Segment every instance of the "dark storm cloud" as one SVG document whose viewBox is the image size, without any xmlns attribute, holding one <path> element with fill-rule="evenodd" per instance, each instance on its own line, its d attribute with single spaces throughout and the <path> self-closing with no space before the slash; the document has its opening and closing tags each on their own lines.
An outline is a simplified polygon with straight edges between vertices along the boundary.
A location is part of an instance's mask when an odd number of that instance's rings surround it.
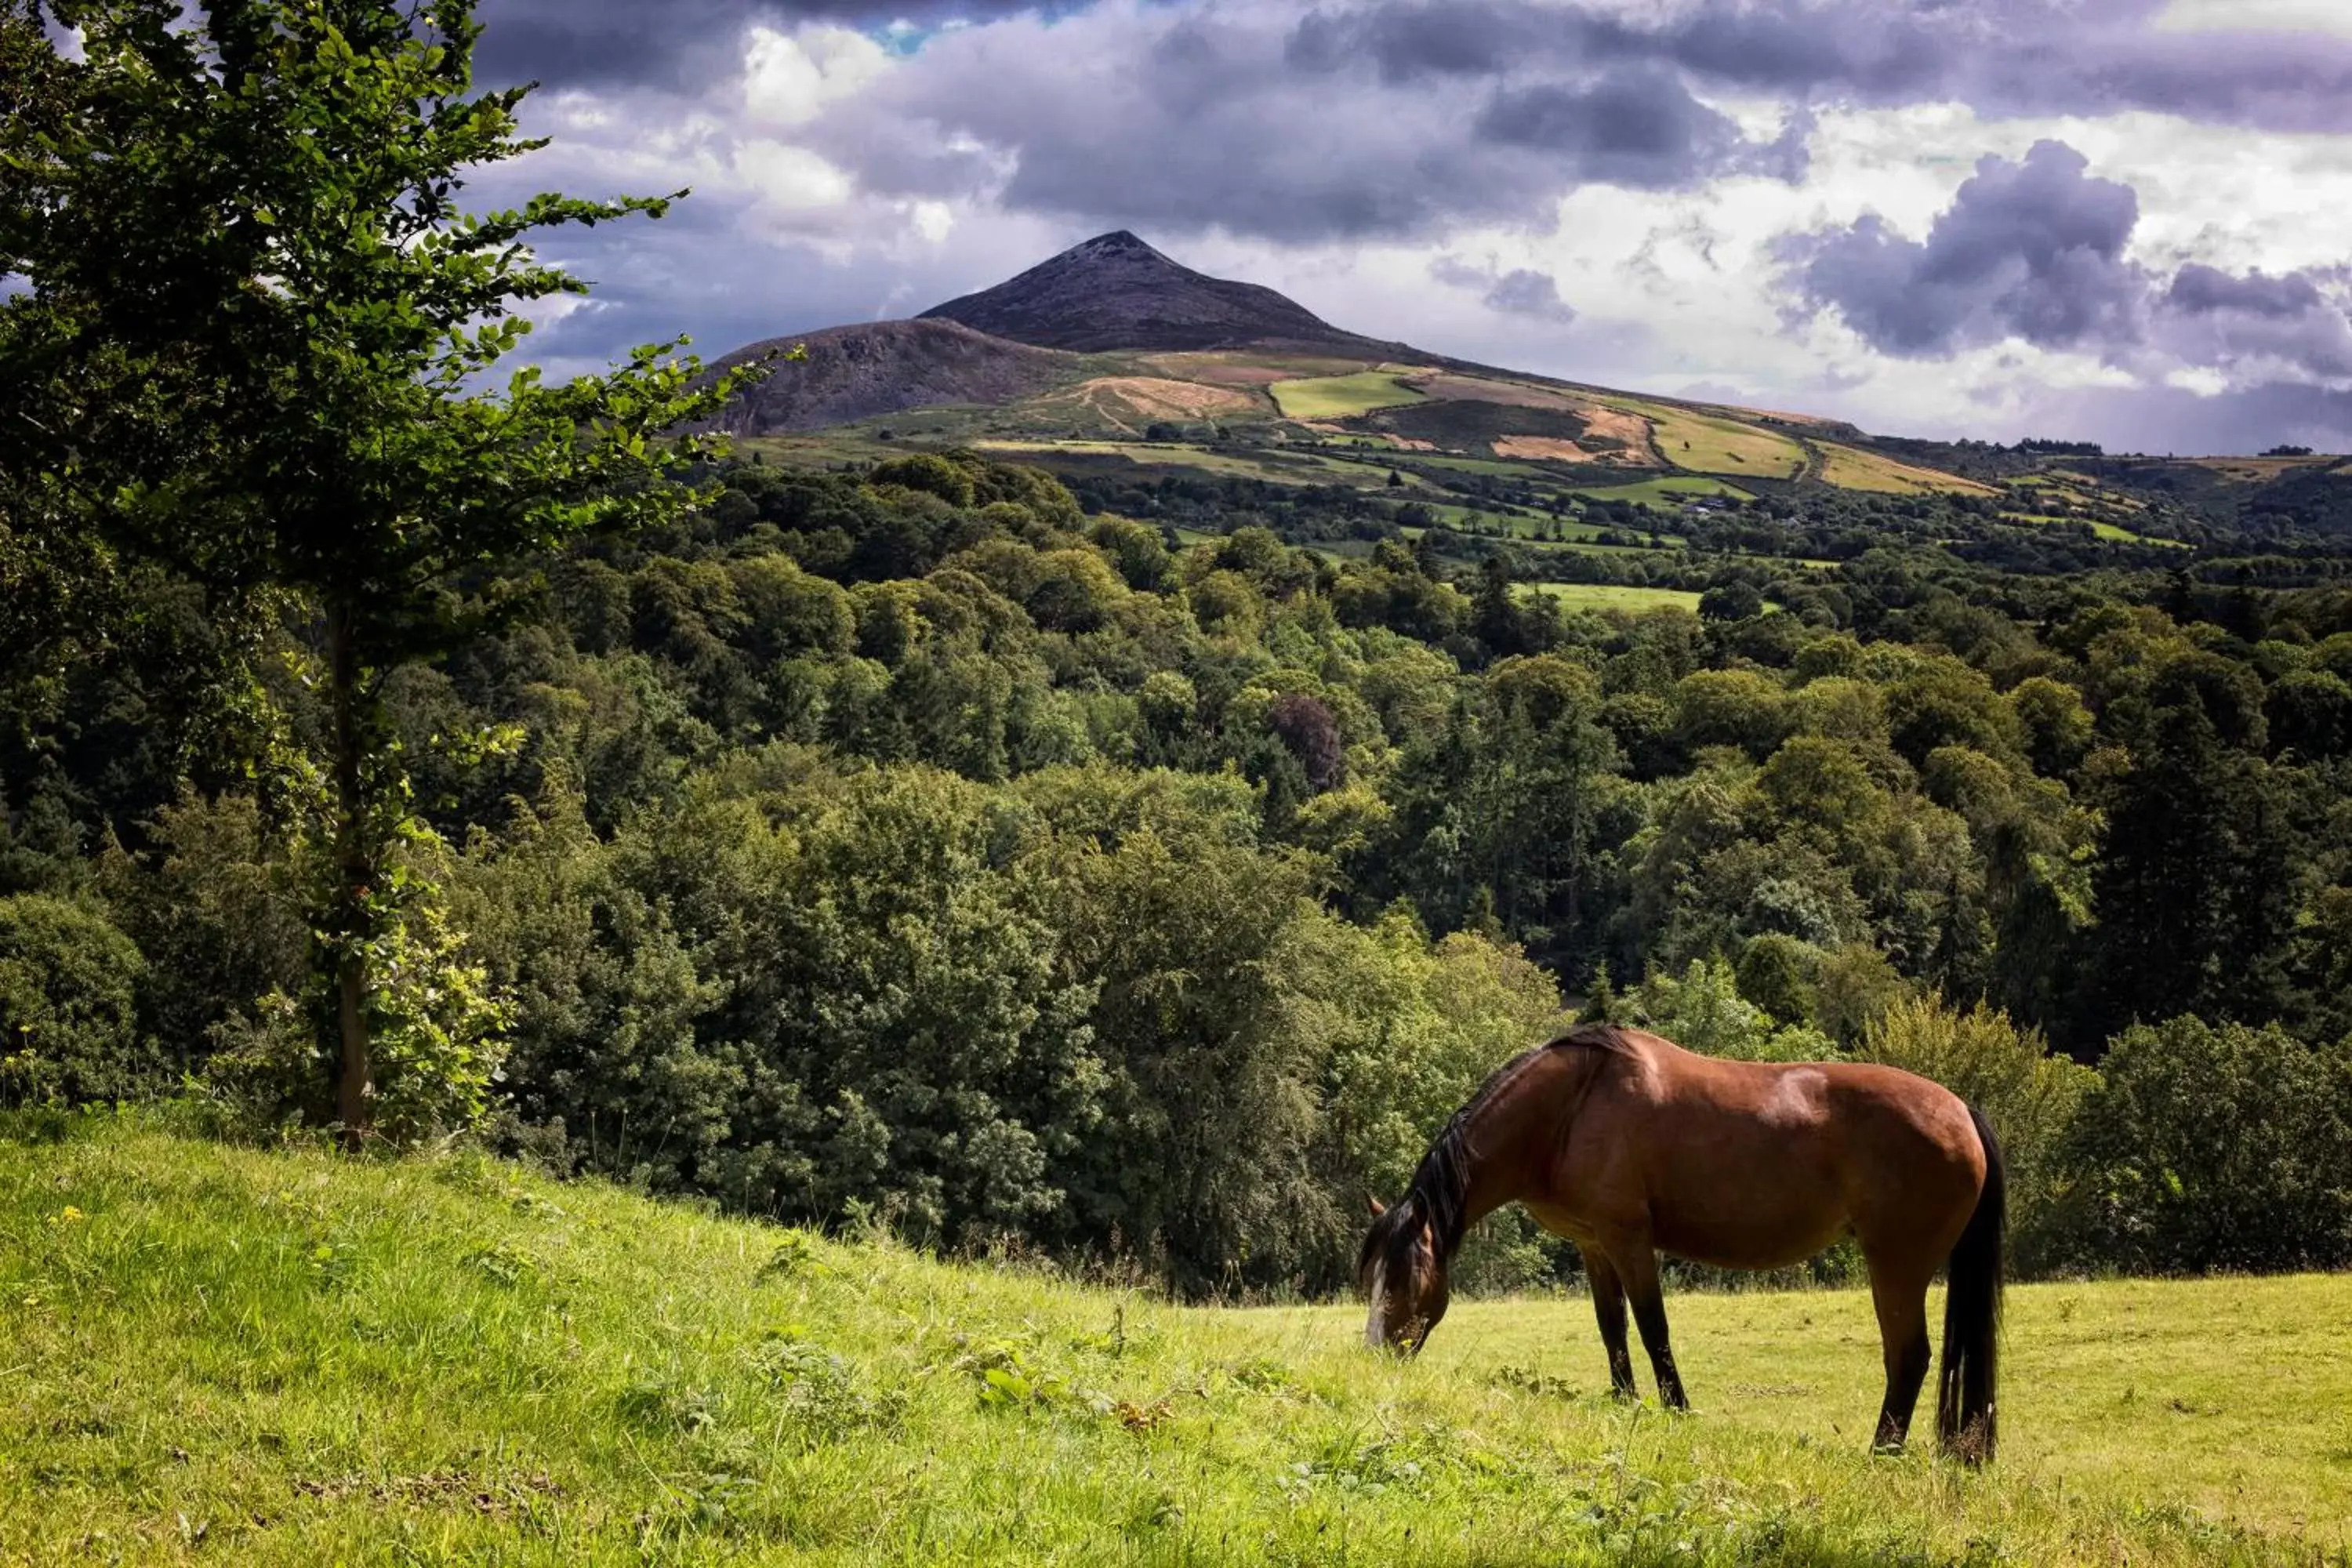
<svg viewBox="0 0 2352 1568">
<path fill-rule="evenodd" d="M 1561 298 L 1553 277 L 1527 268 L 1500 272 L 1490 267 L 1477 267 L 1451 257 L 1442 257 L 1431 265 L 1431 276 L 1442 283 L 1479 293 L 1481 303 L 1497 313 L 1565 326 L 1575 321 L 1579 313 Z"/>
<path fill-rule="evenodd" d="M 1303 80 L 1297 36 L 1286 17 L 1228 7 L 1173 17 L 1152 7 L 1119 7 L 1045 29 L 1023 24 L 942 36 L 888 79 L 845 102 L 810 132 L 814 145 L 881 192 L 918 197 L 987 196 L 1016 211 L 1169 232 L 1213 228 L 1286 243 L 1429 237 L 1461 222 L 1547 223 L 1557 198 L 1580 184 L 1612 183 L 1649 189 L 1688 189 L 1733 173 L 1791 178 L 1803 168 L 1802 136 L 1750 142 L 1727 115 L 1694 97 L 1673 71 L 1643 68 L 1499 82 L 1472 97 L 1390 87 L 1367 70 Z"/>
<path fill-rule="evenodd" d="M 2119 349 L 2139 342 L 2149 278 L 2123 254 L 2138 219 L 2138 198 L 2130 187 L 2088 174 L 2084 157 L 2062 142 L 2044 140 L 2016 163 L 1988 155 L 1921 242 L 1903 237 L 1873 214 L 1846 227 L 1789 237 L 1779 248 L 1801 310 L 1835 310 L 1873 348 L 1903 357 L 1936 357 L 2012 337 L 2046 348 Z"/>
<path fill-rule="evenodd" d="M 2093 352 L 2149 377 L 2176 369 L 2210 370 L 2245 387 L 2291 378 L 2336 383 L 2352 380 L 2352 328 L 2342 304 L 2341 273 L 2233 274 L 2203 263 L 2184 264 L 2168 281 L 2125 255 L 2138 216 L 2137 196 L 2128 186 L 2090 175 L 2084 158 L 2062 143 L 2043 141 L 2019 162 L 1986 157 L 1921 242 L 1901 236 L 1874 214 L 1843 227 L 1786 237 L 1777 248 L 1798 317 L 1832 310 L 1877 351 L 1901 358 L 1937 358 L 1995 342 L 2017 339 L 2043 348 Z"/>
<path fill-rule="evenodd" d="M 1564 324 L 1575 321 L 1577 312 L 1560 298 L 1555 279 L 1549 275 L 1522 268 L 1504 274 L 1481 296 L 1484 303 L 1499 312 Z"/>
<path fill-rule="evenodd" d="M 742 34 L 756 23 L 785 27 L 814 21 L 871 28 L 903 20 L 921 26 L 955 19 L 985 20 L 1036 6 L 1010 0 L 484 0 L 478 14 L 486 29 L 477 53 L 477 75 L 486 84 L 534 79 L 554 87 L 648 86 L 688 92 L 730 79 L 740 66 Z"/>
<path fill-rule="evenodd" d="M 2166 295 L 2166 304 L 2190 316 L 2229 312 L 2273 320 L 2297 318 L 2322 304 L 2319 289 L 2311 278 L 2299 272 L 2273 278 L 2258 270 L 2239 278 L 2205 264 L 2192 263 L 2180 268 Z"/>
<path fill-rule="evenodd" d="M 2269 276 L 2258 270 L 2241 276 L 2193 262 L 2180 268 L 2161 298 L 2157 321 L 2157 341 L 2184 363 L 2222 370 L 2244 380 L 2282 374 L 2330 382 L 2352 381 L 2352 326 L 2339 300 L 2341 277 L 2307 271 Z"/>
<path fill-rule="evenodd" d="M 2284 443 L 2335 452 L 2352 450 L 2352 393 L 2304 384 L 2273 382 L 2208 396 L 2172 387 L 2088 388 L 2053 395 L 2036 404 L 2021 431 L 2099 441 L 2112 451 L 2194 456 L 2258 452 Z"/>
<path fill-rule="evenodd" d="M 1490 100 L 1475 122 L 1475 133 L 1486 142 L 1541 153 L 1560 163 L 1562 172 L 1585 180 L 1640 187 L 1668 188 L 1687 184 L 1701 172 L 1717 173 L 1728 167 L 1744 140 L 1729 118 L 1697 100 L 1669 73 L 1644 71 L 1583 84 L 1545 84 L 1503 92 Z"/>
<path fill-rule="evenodd" d="M 1310 13 L 1293 34 L 1291 58 L 1303 68 L 1328 72 L 1368 61 L 1387 82 L 1496 73 L 1518 66 L 1610 68 L 1651 64 L 1691 70 L 1733 85 L 1800 92 L 1836 86 L 1874 97 L 1906 93 L 1943 80 L 1952 29 L 1889 7 L 1866 4 L 1797 5 L 1768 0 L 1710 0 L 1638 24 L 1600 7 L 1508 0 L 1465 5 L 1444 0 L 1391 0 L 1367 6 Z"/>
<path fill-rule="evenodd" d="M 1463 6 L 1441 0 L 1385 0 L 1365 6 L 1315 11 L 1298 24 L 1289 54 L 1299 69 L 1328 73 L 1364 65 L 1390 83 L 1568 67 L 1606 70 L 1647 64 L 1685 71 L 1705 85 L 1803 101 L 1881 105 L 1952 100 L 1997 114 L 2106 113 L 2141 109 L 2202 121 L 2284 131 L 2352 130 L 2352 40 L 2272 31 L 2180 30 L 2152 27 L 2162 0 L 1946 0 L 1941 4 L 1895 6 L 1881 0 L 1712 0 L 1629 14 L 1588 5 L 1497 0 Z"/>
</svg>

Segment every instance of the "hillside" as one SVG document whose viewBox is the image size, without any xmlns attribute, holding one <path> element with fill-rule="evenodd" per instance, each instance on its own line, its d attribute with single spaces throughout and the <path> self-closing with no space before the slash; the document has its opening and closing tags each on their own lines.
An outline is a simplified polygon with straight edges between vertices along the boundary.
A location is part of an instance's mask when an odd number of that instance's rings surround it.
<svg viewBox="0 0 2352 1568">
<path fill-rule="evenodd" d="M 1192 351 L 1280 342 L 1376 349 L 1381 346 L 1332 327 L 1271 288 L 1216 279 L 1180 265 L 1127 231 L 1118 231 L 1086 241 L 997 286 L 948 301 L 922 313 L 924 319 L 950 319 L 995 336 L 1045 347 L 1081 351 Z"/>
<path fill-rule="evenodd" d="M 874 460 L 908 446 L 996 447 L 1076 481 L 1255 480 L 1381 489 L 1390 477 L 1431 503 L 1470 509 L 1512 536 L 1554 531 L 1589 548 L 1630 505 L 1684 514 L 1700 500 L 1803 507 L 1851 497 L 1869 504 L 1922 498 L 1963 501 L 2014 530 L 2058 530 L 2086 542 L 2159 551 L 2285 508 L 2331 525 L 2352 491 L 2319 458 L 2305 465 L 2097 461 L 2044 450 L 1880 438 L 1840 421 L 1610 388 L 1461 361 L 1340 330 L 1269 288 L 1201 274 L 1123 230 L 1087 240 L 1000 284 L 937 306 L 914 321 L 836 328 L 808 336 L 808 362 L 785 365 L 730 410 L 724 427 L 745 437 L 803 437 L 770 451 L 784 463 Z M 780 338 L 730 354 L 723 364 L 800 340 Z"/>
<path fill-rule="evenodd" d="M 1416 1363 L 1373 1358 L 1358 1343 L 1358 1309 L 1188 1310 L 1008 1266 L 946 1267 L 887 1241 L 845 1244 L 655 1204 L 604 1184 L 562 1185 L 472 1154 L 372 1162 L 220 1147 L 117 1119 L 0 1121 L 0 1561 L 42 1563 L 2291 1563 L 2343 1549 L 2352 1499 L 2341 1430 L 2352 1374 L 2329 1328 L 2352 1309 L 2352 1280 L 2050 1285 L 2013 1295 L 2002 1459 L 1985 1476 L 1861 1453 L 1876 1374 L 1867 1301 L 1855 1292 L 1675 1298 L 1676 1342 L 1700 1414 L 1675 1421 L 1605 1400 L 1588 1309 L 1576 1300 L 1460 1304 Z"/>
<path fill-rule="evenodd" d="M 731 434 L 749 435 L 812 430 L 915 407 L 960 405 L 996 405 L 1024 398 L 1078 375 L 1078 357 L 998 339 L 946 320 L 865 323 L 746 345 L 713 364 L 714 373 L 803 346 L 806 360 L 788 364 L 732 403 L 719 426 Z"/>
</svg>

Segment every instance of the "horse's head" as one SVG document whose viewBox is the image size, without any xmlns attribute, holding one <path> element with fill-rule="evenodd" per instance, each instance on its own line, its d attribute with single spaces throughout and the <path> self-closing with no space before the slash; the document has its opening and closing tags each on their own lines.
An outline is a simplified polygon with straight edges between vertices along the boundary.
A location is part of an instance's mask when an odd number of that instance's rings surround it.
<svg viewBox="0 0 2352 1568">
<path fill-rule="evenodd" d="M 1447 1309 L 1449 1292 L 1446 1266 L 1432 1223 L 1422 1215 L 1419 1200 L 1410 1196 L 1390 1209 L 1372 1202 L 1373 1222 L 1360 1250 L 1359 1279 L 1370 1301 L 1365 1338 L 1369 1347 L 1415 1354 Z"/>
</svg>

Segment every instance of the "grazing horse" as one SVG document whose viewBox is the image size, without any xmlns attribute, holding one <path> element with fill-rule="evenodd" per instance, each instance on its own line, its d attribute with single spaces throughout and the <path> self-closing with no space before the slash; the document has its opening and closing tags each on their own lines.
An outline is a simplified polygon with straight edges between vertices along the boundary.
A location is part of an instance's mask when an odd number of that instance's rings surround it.
<svg viewBox="0 0 2352 1568">
<path fill-rule="evenodd" d="M 1874 1446 L 1899 1451 L 1931 1360 L 1925 1297 L 1937 1268 L 1949 1264 L 1937 1431 L 1944 1449 L 1975 1464 L 1991 1457 L 1995 1444 L 1996 1342 L 2002 1281 L 2004 1176 L 2000 1152 L 1982 1115 L 1943 1087 L 1896 1068 L 1859 1063 L 1757 1063 L 1701 1057 L 1643 1031 L 1601 1025 L 1581 1026 L 1506 1064 L 1452 1119 L 1426 1152 L 1403 1199 L 1376 1215 L 1359 1258 L 1360 1279 L 1370 1300 L 1367 1343 L 1415 1352 L 1446 1310 L 1448 1266 L 1469 1225 L 1504 1204 L 1517 1200 L 1549 1230 L 1575 1241 L 1584 1260 L 1616 1394 L 1634 1394 L 1624 1316 L 1629 1300 L 1665 1406 L 1686 1409 L 1661 1296 L 1657 1252 L 1723 1268 L 1762 1270 L 1797 1264 L 1850 1233 L 1862 1246 L 1883 1342 L 1886 1384 Z"/>
</svg>

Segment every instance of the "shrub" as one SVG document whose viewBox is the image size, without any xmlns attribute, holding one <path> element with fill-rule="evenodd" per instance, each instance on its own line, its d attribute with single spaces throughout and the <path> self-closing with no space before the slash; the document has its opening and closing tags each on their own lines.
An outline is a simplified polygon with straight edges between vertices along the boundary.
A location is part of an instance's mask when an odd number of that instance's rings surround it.
<svg viewBox="0 0 2352 1568">
<path fill-rule="evenodd" d="M 2352 1262 L 2352 1039 L 2315 1049 L 2274 1026 L 2212 1025 L 2186 1016 L 2117 1036 L 2103 1066 L 2102 1082 L 2083 1104 L 2066 1150 L 2071 1184 L 2063 1258 L 2165 1274 L 2337 1268 Z"/>
<path fill-rule="evenodd" d="M 1743 997 L 1733 966 L 1719 956 L 1692 961 L 1681 976 L 1653 968 L 1639 985 L 1610 1004 L 1608 1021 L 1643 1028 L 1699 1054 L 1750 1060 L 1799 1061 L 1834 1058 L 1835 1047 L 1818 1031 L 1807 1026 L 1779 1026 L 1771 1014 Z"/>
<path fill-rule="evenodd" d="M 166 1079 L 165 1065 L 151 1040 L 142 1039 L 136 1026 L 136 994 L 145 966 L 138 949 L 99 909 L 37 893 L 0 898 L 0 1104 L 126 1099 L 158 1088 Z"/>
<path fill-rule="evenodd" d="M 220 1029 L 239 1030 L 255 1016 L 259 999 L 275 993 L 298 994 L 310 983 L 311 938 L 302 906 L 304 875 L 293 851 L 272 833 L 258 802 L 250 795 L 226 795 L 209 799 L 191 794 L 160 809 L 147 826 L 151 848 L 137 857 L 111 850 L 101 864 L 101 883 L 115 917 L 148 961 L 140 989 L 142 1026 L 183 1070 L 194 1070 Z"/>
</svg>

